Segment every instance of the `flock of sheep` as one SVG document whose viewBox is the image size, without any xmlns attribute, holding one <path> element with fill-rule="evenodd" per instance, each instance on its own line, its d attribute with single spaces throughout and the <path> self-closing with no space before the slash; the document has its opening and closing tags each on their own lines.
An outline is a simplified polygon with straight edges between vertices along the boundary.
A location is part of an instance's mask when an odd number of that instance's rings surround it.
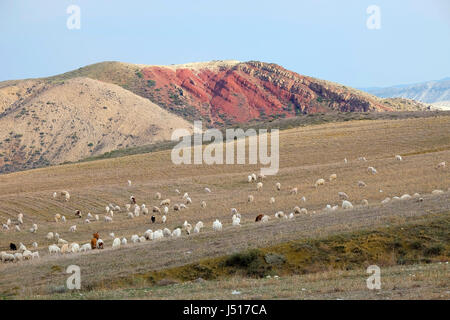
<svg viewBox="0 0 450 320">
<path fill-rule="evenodd" d="M 150 229 L 146 230 L 142 235 L 135 234 L 131 235 L 130 240 L 125 237 L 116 237 L 112 231 L 109 236 L 112 240 L 111 248 L 117 248 L 128 245 L 129 241 L 133 244 L 148 241 L 156 241 L 166 238 L 180 238 L 183 232 L 188 235 L 192 233 L 200 233 L 204 226 L 203 222 L 199 221 L 193 226 L 186 220 L 182 226 L 172 230 L 168 228 L 158 229 L 154 231 Z M 54 242 L 48 246 L 49 255 L 54 255 L 85 252 L 95 249 L 102 249 L 106 246 L 98 233 L 94 233 L 90 241 L 81 245 L 75 242 L 70 243 L 62 238 L 58 233 L 48 232 L 45 237 L 47 241 Z M 120 206 L 110 203 L 105 208 L 104 223 L 112 223 L 115 214 L 125 212 L 126 217 L 130 219 L 144 215 L 149 215 L 150 211 L 145 204 L 138 205 L 135 197 L 131 196 L 123 212 Z M 10 252 L 1 251 L 0 256 L 2 262 L 15 262 L 40 258 L 38 250 L 33 252 L 27 249 L 23 243 L 19 244 L 18 248 L 14 243 L 10 243 Z M 151 211 L 150 223 L 155 223 L 156 219 L 155 213 L 161 217 L 161 223 L 166 224 L 171 199 L 161 199 L 161 193 L 156 192 L 154 198 L 159 201 L 159 206 L 152 206 Z M 295 206 L 292 213 L 286 214 L 282 211 L 277 211 L 274 215 L 276 219 L 294 219 L 296 214 L 308 214 L 308 209 Z M 187 192 L 181 198 L 181 202 L 173 205 L 172 210 L 177 211 L 185 210 L 192 200 Z M 256 183 L 256 191 L 262 190 L 265 177 L 261 175 L 252 174 L 247 177 L 248 183 Z M 353 209 L 353 205 L 345 192 L 339 191 L 338 196 L 342 200 L 341 208 L 345 210 Z M 231 223 L 232 227 L 240 226 L 242 217 L 236 208 L 231 208 L 232 219 Z M 424 201 L 417 193 L 412 196 L 405 194 L 400 197 L 386 198 L 380 204 L 385 204 L 394 200 L 408 200 L 414 197 Z M 99 214 L 87 213 L 83 223 L 89 223 L 100 220 Z M 65 201 L 70 201 L 70 194 L 66 191 L 53 193 L 53 198 L 61 197 Z M 19 213 L 14 226 L 15 231 L 20 231 L 23 224 L 23 214 Z M 222 222 L 217 219 L 212 223 L 212 231 L 222 231 L 223 226 Z M 260 214 L 256 217 L 255 222 L 268 222 L 270 218 L 268 215 Z M 66 217 L 57 213 L 54 217 L 56 223 L 63 223 L 67 221 Z M 8 231 L 14 225 L 9 218 L 2 226 L 3 231 Z M 319 177 L 314 184 L 314 188 L 318 188 L 326 183 L 325 179 Z M 340 206 L 327 204 L 323 211 L 336 211 Z M 37 224 L 32 224 L 28 232 L 35 233 L 38 229 Z M 373 167 L 368 167 L 367 172 L 372 175 L 377 174 L 377 170 Z M 83 215 L 79 209 L 74 214 L 76 218 L 83 219 Z M 293 195 L 298 195 L 298 188 L 294 187 L 288 192 Z M 77 232 L 77 224 L 69 227 L 68 232 Z M 443 169 L 447 165 L 444 161 L 437 165 L 436 169 Z M 337 179 L 337 175 L 333 173 L 329 176 L 328 181 L 333 181 Z M 281 183 L 277 182 L 275 186 L 276 191 L 281 191 Z M 254 195 L 248 195 L 248 202 L 254 202 Z M 31 246 L 35 249 L 39 248 L 37 242 L 33 242 Z M 359 188 L 367 185 L 362 181 L 358 181 Z M 369 201 L 364 199 L 360 205 L 367 206 Z M 269 203 L 274 204 L 276 199 L 270 196 Z M 443 190 L 433 190 L 433 194 L 443 193 Z M 206 201 L 201 201 L 201 207 L 206 209 Z M 399 161 L 403 160 L 399 154 L 394 157 Z M 211 193 L 210 189 L 206 187 L 203 192 Z M 363 157 L 359 157 L 359 161 L 368 161 Z M 303 196 L 300 200 L 305 203 L 307 199 Z M 176 189 L 176 194 L 181 195 L 180 191 Z M 128 184 L 130 187 L 132 182 L 128 180 Z M 343 159 L 346 164 L 347 159 Z"/>
</svg>

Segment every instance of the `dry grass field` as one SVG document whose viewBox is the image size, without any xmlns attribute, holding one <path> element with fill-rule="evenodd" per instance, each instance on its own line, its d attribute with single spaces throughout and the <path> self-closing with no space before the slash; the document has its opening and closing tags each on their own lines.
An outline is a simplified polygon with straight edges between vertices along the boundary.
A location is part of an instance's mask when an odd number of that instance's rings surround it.
<svg viewBox="0 0 450 320">
<path fill-rule="evenodd" d="M 0 264 L 0 292 L 5 296 L 33 296 L 53 293 L 52 288 L 62 285 L 67 277 L 63 270 L 72 263 L 82 267 L 83 285 L 95 290 L 103 283 L 129 275 L 179 266 L 209 257 L 218 257 L 254 247 L 263 247 L 301 238 L 321 237 L 340 232 L 345 232 L 392 224 L 403 224 L 431 213 L 446 214 L 450 211 L 450 172 L 448 168 L 436 169 L 436 165 L 443 161 L 450 163 L 450 116 L 439 116 L 431 118 L 342 122 L 285 130 L 280 133 L 280 169 L 277 175 L 265 178 L 262 191 L 256 191 L 256 184 L 246 182 L 248 174 L 259 171 L 259 165 L 173 165 L 170 159 L 170 150 L 146 154 L 59 166 L 14 173 L 0 176 L 0 223 L 5 223 L 9 217 L 15 223 L 18 212 L 24 213 L 24 224 L 21 232 L 0 230 L 0 250 L 6 250 L 10 242 L 23 242 L 28 248 L 34 240 L 38 242 L 41 259 L 13 264 Z M 205 230 L 197 235 L 183 235 L 181 239 L 145 243 L 112 250 L 109 233 L 128 238 L 135 233 L 141 235 L 148 229 L 167 227 L 171 229 L 181 226 L 185 220 L 194 225 L 199 219 L 205 223 Z M 158 214 L 156 223 L 152 226 L 149 215 L 128 219 L 124 209 L 133 194 L 139 204 L 145 203 L 149 209 L 160 202 L 153 197 L 156 191 L 162 192 L 162 198 L 170 198 L 173 204 L 182 202 L 182 193 L 188 192 L 194 203 L 178 213 L 170 209 L 167 222 L 164 227 Z M 64 239 L 82 244 L 89 241 L 93 232 L 99 232 L 106 245 L 106 250 L 54 257 L 49 257 L 45 236 L 49 231 L 58 232 Z M 327 204 L 340 204 L 339 191 L 346 192 L 356 208 L 348 211 L 322 212 Z M 294 206 L 306 207 L 309 213 L 288 221 L 275 221 L 274 215 L 276 211 L 292 212 Z M 423 195 L 425 202 L 413 200 L 396 202 L 383 206 L 379 204 L 384 198 L 416 193 Z M 110 202 L 122 206 L 122 212 L 115 213 L 112 224 L 103 222 L 106 207 Z M 240 228 L 232 228 L 230 210 L 234 206 L 242 215 Z M 69 202 L 52 198 L 53 191 L 68 190 L 72 196 Z M 260 212 L 271 216 L 271 221 L 264 225 L 255 224 L 254 219 Z M 224 232 L 214 234 L 211 225 L 216 218 L 224 222 Z M 100 221 L 84 224 L 84 218 L 88 212 L 100 215 Z M 53 217 L 57 213 L 68 217 L 67 223 L 54 222 Z M 286 296 L 260 292 L 254 296 L 281 298 Z M 312 186 L 318 178 L 324 178 L 327 182 L 317 189 Z M 364 297 L 351 293 L 347 296 L 343 293 L 321 297 Z M 226 297 L 225 292 L 214 295 L 197 294 L 204 298 Z M 35 235 L 27 231 L 35 222 L 40 227 Z M 367 174 L 368 165 L 378 169 L 378 175 Z M 436 197 L 429 194 L 437 188 L 447 192 Z M 83 219 L 74 218 L 75 209 L 84 213 Z M 181 290 L 172 297 L 183 297 L 189 290 Z M 370 202 L 368 207 L 358 206 L 364 198 Z M 334 172 L 338 179 L 328 183 L 328 177 Z M 300 191 L 294 196 L 288 192 L 294 186 Z M 357 186 L 359 179 L 368 184 L 363 189 Z M 255 197 L 254 203 L 248 203 L 246 197 L 251 194 Z M 78 230 L 74 233 L 69 232 L 69 227 L 76 224 Z M 281 182 L 281 192 L 275 189 L 275 182 Z M 128 284 L 113 280 L 115 287 Z M 396 154 L 402 155 L 403 161 L 394 160 Z M 232 279 L 224 284 L 229 285 L 241 280 Z M 344 282 L 342 288 L 349 288 L 352 282 Z M 202 200 L 206 201 L 207 208 L 199 207 Z M 297 291 L 289 297 L 302 298 Z M 115 297 L 113 292 L 98 297 Z M 255 279 L 244 282 L 253 287 Z M 268 204 L 272 195 L 276 200 L 274 204 Z M 205 193 L 204 187 L 209 187 L 213 192 Z M 367 157 L 367 161 L 358 161 L 361 156 Z M 306 204 L 300 200 L 303 195 L 307 198 Z M 154 297 L 140 294 L 141 299 Z M 132 181 L 132 187 L 127 186 L 127 179 Z M 340 277 L 338 272 L 330 277 Z M 122 290 L 118 295 L 127 296 Z M 174 193 L 179 188 L 181 195 Z"/>
</svg>

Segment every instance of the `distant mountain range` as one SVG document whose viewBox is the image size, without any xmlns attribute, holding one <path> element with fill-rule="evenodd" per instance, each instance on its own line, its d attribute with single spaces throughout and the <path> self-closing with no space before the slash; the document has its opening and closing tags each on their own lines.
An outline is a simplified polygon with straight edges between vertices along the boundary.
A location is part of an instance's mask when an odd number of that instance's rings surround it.
<svg viewBox="0 0 450 320">
<path fill-rule="evenodd" d="M 450 77 L 448 77 L 443 79 L 439 80 L 406 85 L 400 85 L 382 88 L 378 87 L 366 88 L 359 89 L 382 98 L 397 98 L 395 97 L 410 99 L 425 103 L 433 104 L 435 106 L 446 106 L 450 105 Z"/>
</svg>

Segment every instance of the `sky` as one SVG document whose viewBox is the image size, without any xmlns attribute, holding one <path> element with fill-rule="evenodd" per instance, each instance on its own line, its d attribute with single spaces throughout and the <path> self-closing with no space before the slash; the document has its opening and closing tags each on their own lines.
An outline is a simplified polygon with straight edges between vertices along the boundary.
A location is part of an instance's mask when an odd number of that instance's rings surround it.
<svg viewBox="0 0 450 320">
<path fill-rule="evenodd" d="M 278 64 L 298 73 L 340 83 L 357 88 L 380 87 L 442 79 L 450 76 L 450 0 L 309 0 L 254 0 L 146 0 L 142 1 L 90 0 L 0 0 L 0 81 L 5 80 L 49 76 L 69 71 L 90 64 L 103 61 L 117 61 L 155 65 L 163 65 L 202 61 L 233 59 L 243 61 L 256 60 Z M 80 7 L 80 29 L 68 29 L 67 22 L 71 14 L 66 11 L 71 4 Z M 366 10 L 373 4 L 379 8 L 379 29 L 368 29 L 367 20 L 374 16 Z"/>
</svg>

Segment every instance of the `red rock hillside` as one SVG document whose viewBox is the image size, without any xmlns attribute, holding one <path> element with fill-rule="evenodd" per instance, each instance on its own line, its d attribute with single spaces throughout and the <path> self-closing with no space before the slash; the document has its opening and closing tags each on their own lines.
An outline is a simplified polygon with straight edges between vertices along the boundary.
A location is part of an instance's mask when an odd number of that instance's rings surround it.
<svg viewBox="0 0 450 320">
<path fill-rule="evenodd" d="M 142 68 L 139 75 L 146 82 L 146 89 L 141 93 L 159 105 L 178 113 L 183 113 L 205 119 L 212 124 L 229 123 L 241 123 L 256 119 L 267 119 L 279 117 L 290 117 L 300 114 L 335 111 L 379 111 L 392 110 L 382 100 L 355 90 L 336 84 L 300 75 L 274 64 L 250 61 L 242 63 L 217 63 L 212 67 L 207 64 L 197 64 L 173 66 L 151 66 Z"/>
</svg>

